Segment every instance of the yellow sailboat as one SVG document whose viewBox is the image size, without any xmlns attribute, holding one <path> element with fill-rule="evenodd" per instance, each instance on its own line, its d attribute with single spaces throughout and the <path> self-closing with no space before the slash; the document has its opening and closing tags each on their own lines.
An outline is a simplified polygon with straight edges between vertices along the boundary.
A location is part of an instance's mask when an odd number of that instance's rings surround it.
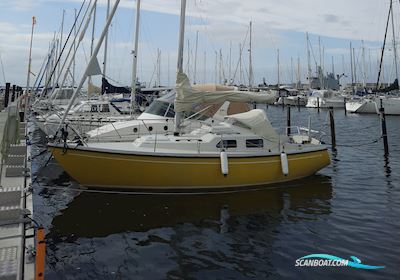
<svg viewBox="0 0 400 280">
<path fill-rule="evenodd" d="M 148 134 L 139 136 L 132 142 L 89 142 L 69 143 L 65 141 L 50 144 L 49 146 L 55 158 L 71 176 L 81 184 L 89 187 L 106 188 L 180 190 L 205 189 L 222 190 L 228 188 L 239 188 L 293 180 L 312 175 L 331 163 L 326 147 L 307 135 L 280 136 L 271 125 L 264 111 L 258 109 L 238 114 L 230 115 L 219 121 L 208 122 L 194 121 L 181 121 L 184 113 L 192 110 L 195 104 L 210 103 L 221 103 L 228 101 L 265 103 L 270 97 L 263 93 L 243 92 L 233 90 L 221 91 L 209 91 L 192 88 L 188 78 L 182 71 L 185 0 L 182 0 L 180 39 L 178 55 L 178 68 L 175 103 L 175 129 L 173 134 L 148 127 Z M 195 125 L 190 129 L 192 122 L 200 122 Z"/>
<path fill-rule="evenodd" d="M 95 187 L 147 189 L 220 189 L 253 186 L 293 180 L 312 175 L 330 163 L 329 157 L 326 147 L 305 135 L 281 136 L 276 133 L 267 118 L 264 111 L 258 109 L 247 112 L 229 116 L 222 122 L 210 124 L 205 124 L 188 133 L 178 135 L 164 134 L 150 134 L 139 137 L 134 142 L 111 142 L 87 143 L 77 146 L 73 143 L 58 143 L 50 144 L 50 148 L 55 158 L 73 178 L 83 185 Z"/>
</svg>

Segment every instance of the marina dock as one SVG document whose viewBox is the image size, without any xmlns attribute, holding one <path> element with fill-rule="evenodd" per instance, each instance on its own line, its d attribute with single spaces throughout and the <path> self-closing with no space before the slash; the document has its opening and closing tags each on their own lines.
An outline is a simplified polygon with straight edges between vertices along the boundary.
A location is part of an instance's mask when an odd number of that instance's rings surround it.
<svg viewBox="0 0 400 280">
<path fill-rule="evenodd" d="M 400 11 L 400 1 L 353 1 L 329 3 L 317 1 L 295 5 L 289 1 L 168 1 L 138 0 L 68 1 L 57 3 L 46 1 L 4 1 L 0 26 L 0 280 L 89 280 L 278 279 L 400 279 L 400 73 L 398 59 L 398 26 Z"/>
<path fill-rule="evenodd" d="M 33 220 L 33 205 L 31 189 L 30 160 L 30 146 L 26 144 L 26 135 L 27 128 L 25 122 L 20 122 L 17 107 L 18 100 L 6 107 L 0 114 L 1 165 L 0 192 L 0 280 L 23 279 L 34 279 L 35 271 L 35 250 L 34 241 L 35 232 Z"/>
</svg>

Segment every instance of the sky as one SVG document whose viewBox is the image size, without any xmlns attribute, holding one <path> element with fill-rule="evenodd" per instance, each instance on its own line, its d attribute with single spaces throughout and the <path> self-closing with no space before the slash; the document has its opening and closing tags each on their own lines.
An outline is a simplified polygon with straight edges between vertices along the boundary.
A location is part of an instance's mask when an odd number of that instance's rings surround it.
<svg viewBox="0 0 400 280">
<path fill-rule="evenodd" d="M 252 21 L 252 56 L 255 84 L 261 83 L 263 77 L 270 85 L 278 82 L 278 59 L 277 54 L 279 49 L 279 75 L 281 83 L 289 83 L 300 78 L 304 83 L 307 73 L 306 32 L 309 32 L 312 69 L 315 73 L 315 64 L 321 61 L 325 72 L 332 71 L 332 65 L 336 74 L 346 74 L 341 83 L 350 81 L 350 41 L 354 49 L 358 81 L 376 82 L 380 54 L 390 2 L 386 0 L 338 0 L 334 1 L 320 0 L 287 0 L 283 1 L 263 0 L 187 0 L 184 68 L 193 82 L 219 82 L 222 77 L 244 83 L 248 83 L 249 53 L 249 22 Z M 65 13 L 63 39 L 64 43 L 74 22 L 74 9 L 80 10 L 83 0 L 0 0 L 0 85 L 6 82 L 26 86 L 32 16 L 36 16 L 32 55 L 32 84 L 35 80 L 49 52 L 50 45 L 55 35 L 60 41 L 60 33 L 63 9 Z M 158 52 L 160 63 L 160 81 L 162 85 L 173 85 L 176 71 L 180 0 L 142 0 L 138 58 L 138 79 L 152 86 L 158 80 L 157 69 Z M 109 32 L 106 76 L 117 85 L 130 85 L 132 78 L 132 57 L 136 0 L 121 0 Z M 90 55 L 92 22 L 91 22 L 76 56 L 76 81 L 80 80 Z M 390 25 L 383 70 L 383 80 L 393 80 L 395 76 L 393 57 L 392 30 Z M 96 44 L 104 26 L 106 15 L 106 0 L 98 0 L 94 43 Z M 400 3 L 394 0 L 394 26 L 400 21 Z M 97 56 L 100 66 L 104 60 L 104 50 L 102 46 Z M 62 63 L 71 44 L 71 38 L 61 58 Z M 239 58 L 239 44 L 243 47 L 241 64 Z M 93 83 L 100 85 L 100 77 L 93 77 Z M 198 32 L 197 57 L 195 45 Z M 400 29 L 395 31 L 398 41 Z M 83 10 L 91 0 L 86 0 Z M 70 76 L 68 82 L 73 82 Z M 362 50 L 364 44 L 364 56 Z"/>
</svg>

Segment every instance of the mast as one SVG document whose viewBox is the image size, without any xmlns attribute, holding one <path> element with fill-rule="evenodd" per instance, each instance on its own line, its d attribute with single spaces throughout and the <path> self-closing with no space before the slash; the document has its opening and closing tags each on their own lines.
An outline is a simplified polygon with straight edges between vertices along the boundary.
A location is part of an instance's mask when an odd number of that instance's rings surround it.
<svg viewBox="0 0 400 280">
<path fill-rule="evenodd" d="M 331 56 L 331 60 L 332 66 L 331 64 L 332 68 L 332 73 L 335 78 L 335 71 L 334 62 L 334 58 L 335 57 Z"/>
<path fill-rule="evenodd" d="M 92 12 L 94 11 L 96 0 L 95 1 L 95 2 L 90 9 L 90 2 L 87 7 L 77 30 L 77 32 L 81 32 L 80 36 L 78 38 L 75 36 L 73 44 L 73 46 L 69 48 L 69 50 L 66 56 L 67 59 L 65 59 L 61 68 L 62 73 L 66 65 L 68 65 L 64 74 L 64 76 L 60 85 L 60 88 L 63 88 L 64 85 L 72 64 L 76 62 L 75 61 L 76 52 L 86 32 L 89 23 L 90 23 Z M 77 23 L 77 19 L 78 19 L 83 8 L 83 5 L 82 5 L 77 15 L 76 19 L 72 28 L 75 29 Z M 88 12 L 89 12 L 89 14 L 84 26 L 83 30 L 81 31 L 85 18 Z M 61 77 L 57 75 L 56 84 L 58 84 L 58 82 Z M 68 63 L 68 60 L 69 56 L 70 58 L 71 51 L 72 53 L 72 57 Z M 71 28 L 70 34 L 72 33 L 72 29 Z M 49 83 L 47 80 L 46 85 Z M 76 43 L 77 39 L 79 41 Z M 75 48 L 72 47 L 75 45 Z M 53 73 L 55 70 L 54 68 Z"/>
<path fill-rule="evenodd" d="M 171 84 L 170 81 L 170 54 L 168 51 L 167 56 L 167 76 L 168 82 L 168 86 L 169 88 Z"/>
<path fill-rule="evenodd" d="M 293 58 L 291 55 L 291 81 L 292 87 L 294 84 L 294 73 L 293 62 Z"/>
<path fill-rule="evenodd" d="M 369 60 L 369 80 L 372 76 L 372 71 L 371 56 L 371 50 L 372 49 L 368 48 Z"/>
<path fill-rule="evenodd" d="M 321 38 L 319 35 L 318 39 L 319 49 L 319 60 L 320 64 L 319 64 L 322 69 L 322 57 L 321 42 Z"/>
<path fill-rule="evenodd" d="M 307 31 L 306 34 L 307 56 L 308 69 L 307 67 L 308 73 L 307 72 L 308 78 L 309 86 L 311 89 L 311 71 L 312 73 L 311 67 L 310 52 L 309 39 L 309 35 Z"/>
<path fill-rule="evenodd" d="M 59 52 L 60 57 L 62 54 L 61 52 L 63 44 L 63 39 L 64 25 L 65 11 L 63 8 L 62 16 L 61 29 L 60 37 Z M 61 75 L 60 62 L 58 65 L 58 75 Z"/>
<path fill-rule="evenodd" d="M 280 53 L 278 48 L 277 50 L 277 83 L 279 89 L 280 86 Z"/>
<path fill-rule="evenodd" d="M 381 51 L 380 63 L 377 81 L 376 85 L 376 89 L 378 89 L 380 78 L 381 73 L 383 65 L 383 61 L 384 53 L 386 42 L 387 34 L 389 23 L 390 16 L 392 11 L 392 6 L 390 6 L 388 15 L 387 19 L 385 32 L 383 44 Z M 391 3 L 392 5 L 392 0 Z"/>
<path fill-rule="evenodd" d="M 250 21 L 249 30 L 249 87 L 252 87 L 253 85 L 254 79 L 253 74 L 252 57 L 252 21 Z"/>
<path fill-rule="evenodd" d="M 358 86 L 357 85 L 357 62 L 355 54 L 355 48 L 352 49 L 353 54 L 354 66 L 354 74 L 355 88 L 357 91 Z"/>
<path fill-rule="evenodd" d="M 362 55 L 363 71 L 363 87 L 366 88 L 366 71 L 367 73 L 365 58 L 365 51 L 364 42 L 362 39 L 361 43 L 362 41 Z"/>
<path fill-rule="evenodd" d="M 319 76 L 320 84 L 321 89 L 324 88 L 323 81 L 323 74 L 322 63 L 323 65 L 322 59 L 322 55 L 321 42 L 321 38 L 319 35 L 318 39 L 319 47 L 319 61 L 320 59 L 319 63 L 318 76 Z"/>
<path fill-rule="evenodd" d="M 239 43 L 239 85 L 243 83 L 243 76 L 242 59 L 242 50 L 241 43 Z"/>
<path fill-rule="evenodd" d="M 75 55 L 73 58 L 72 79 L 72 89 L 75 85 L 75 69 L 76 71 Z M 76 41 L 77 33 L 76 24 L 74 27 L 74 38 L 73 45 L 74 55 L 76 51 Z M 75 23 L 77 20 L 77 11 L 78 10 L 74 9 L 74 13 Z"/>
<path fill-rule="evenodd" d="M 69 111 L 74 103 L 74 102 L 84 83 L 93 64 L 95 63 L 97 55 L 103 42 L 106 32 L 110 25 L 113 17 L 120 2 L 120 0 L 115 0 L 115 3 L 110 13 L 110 15 L 102 32 L 95 48 L 87 66 L 81 79 L 76 90 L 74 92 L 73 96 L 72 96 L 68 105 L 60 122 L 59 129 L 61 128 L 61 127 L 64 123 Z"/>
<path fill-rule="evenodd" d="M 105 38 L 104 51 L 103 66 L 102 77 L 105 78 L 106 76 L 107 64 L 107 60 L 108 42 L 108 29 Z M 107 7 L 106 20 L 108 19 L 110 10 L 110 0 L 107 0 Z"/>
<path fill-rule="evenodd" d="M 95 28 L 96 16 L 97 6 L 97 2 L 95 2 L 94 5 L 93 17 L 92 28 L 91 45 L 90 50 L 90 54 L 92 57 L 94 44 Z M 87 99 L 89 99 L 90 93 L 89 91 L 91 86 L 91 76 L 89 76 L 88 79 L 88 86 Z"/>
<path fill-rule="evenodd" d="M 52 58 L 51 65 L 51 69 L 53 69 L 52 74 L 50 78 L 51 78 L 51 86 L 53 90 L 54 88 L 55 74 L 57 69 L 55 67 L 55 61 L 58 56 L 58 39 L 56 39 L 56 32 L 54 32 L 53 36 L 53 40 L 55 47 L 55 54 Z"/>
<path fill-rule="evenodd" d="M 187 75 L 190 81 L 190 42 L 188 38 L 187 43 Z"/>
<path fill-rule="evenodd" d="M 32 22 L 31 35 L 29 52 L 28 65 L 27 78 L 26 93 L 26 97 L 27 99 L 29 94 L 30 88 L 30 77 L 31 71 L 32 53 L 32 48 L 34 31 L 34 27 L 36 23 L 36 19 L 34 15 L 32 18 Z M 26 98 L 25 102 L 24 113 L 24 118 L 26 118 L 26 117 L 28 101 Z M 4 74 L 4 69 L 3 71 L 3 76 Z"/>
<path fill-rule="evenodd" d="M 199 31 L 197 31 L 196 34 L 195 48 L 195 52 L 194 69 L 193 84 L 196 84 L 196 80 L 197 68 L 197 58 L 198 42 L 198 37 Z"/>
<path fill-rule="evenodd" d="M 354 88 L 354 75 L 353 60 L 352 45 L 351 41 L 350 43 L 350 55 L 351 71 L 351 85 L 353 93 L 353 94 L 355 93 Z"/>
<path fill-rule="evenodd" d="M 49 70 L 51 62 L 52 56 L 52 52 L 49 51 L 52 51 L 52 43 L 49 43 L 48 53 L 49 55 L 48 59 L 48 63 L 46 64 L 45 75 L 45 81 L 48 81 L 49 75 Z M 47 88 L 43 89 L 46 90 L 46 89 Z"/>
<path fill-rule="evenodd" d="M 135 27 L 135 35 L 134 44 L 133 59 L 132 68 L 131 89 L 131 109 L 130 111 L 131 115 L 132 115 L 136 106 L 136 85 L 137 77 L 136 79 L 137 73 L 137 65 L 138 49 L 138 45 L 140 26 L 140 1 L 142 0 L 136 0 L 137 2 L 136 10 Z"/>
<path fill-rule="evenodd" d="M 298 55 L 297 62 L 297 88 L 299 89 L 301 86 L 301 80 L 300 65 L 300 58 Z"/>
<path fill-rule="evenodd" d="M 157 66 L 157 82 L 159 88 L 161 85 L 161 51 L 162 50 L 158 49 L 158 53 Z"/>
<path fill-rule="evenodd" d="M 392 36 L 393 36 L 392 40 L 394 56 L 395 69 L 395 73 L 397 81 L 399 82 L 398 70 L 397 57 L 397 49 L 395 35 L 395 31 L 394 18 L 393 13 L 394 15 L 393 8 L 393 0 L 391 0 L 390 5 L 391 16 L 392 28 Z"/>
<path fill-rule="evenodd" d="M 219 83 L 218 82 L 218 55 L 216 50 L 215 52 L 215 84 Z"/>
<path fill-rule="evenodd" d="M 222 49 L 220 49 L 220 54 L 219 67 L 220 83 L 220 84 L 224 84 L 225 80 L 223 66 L 223 62 Z"/>
<path fill-rule="evenodd" d="M 231 62 L 232 58 L 232 41 L 230 41 L 229 57 L 229 62 L 228 77 L 228 85 L 231 85 L 232 81 L 231 80 L 231 66 L 232 62 L 231 64 L 232 60 Z"/>
<path fill-rule="evenodd" d="M 181 0 L 180 22 L 179 41 L 178 53 L 177 66 L 177 70 L 178 74 L 183 72 L 183 59 L 184 43 L 185 23 L 186 2 L 186 0 Z M 174 120 L 175 120 L 174 129 L 174 135 L 179 135 L 180 129 L 181 118 L 182 114 L 180 112 L 176 112 Z"/>
<path fill-rule="evenodd" d="M 342 72 L 344 75 L 346 71 L 345 70 L 345 63 L 344 54 L 341 55 L 342 61 Z"/>
<path fill-rule="evenodd" d="M 204 70 L 203 77 L 203 83 L 206 83 L 206 61 L 207 63 L 206 56 L 206 51 L 204 51 L 204 61 L 203 72 Z"/>
</svg>

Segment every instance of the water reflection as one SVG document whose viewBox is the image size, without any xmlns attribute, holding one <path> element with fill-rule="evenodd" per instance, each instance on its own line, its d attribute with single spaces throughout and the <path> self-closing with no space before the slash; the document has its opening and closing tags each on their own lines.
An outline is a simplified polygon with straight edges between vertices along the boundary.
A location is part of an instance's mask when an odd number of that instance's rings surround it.
<svg viewBox="0 0 400 280">
<path fill-rule="evenodd" d="M 390 162 L 389 155 L 384 155 L 384 166 L 385 174 L 386 178 L 390 178 L 391 176 L 391 171 Z"/>
<path fill-rule="evenodd" d="M 228 221 L 234 217 L 258 214 L 272 214 L 281 213 L 288 219 L 302 219 L 303 215 L 293 215 L 292 211 L 299 211 L 305 214 L 330 214 L 330 201 L 332 197 L 332 187 L 330 177 L 322 176 L 314 176 L 290 183 L 271 186 L 273 188 L 220 194 L 185 194 L 177 195 L 171 194 L 139 195 L 88 193 L 83 192 L 72 200 L 60 214 L 53 219 L 50 235 L 57 235 L 75 239 L 81 237 L 101 237 L 116 233 L 131 231 L 138 232 L 144 232 L 155 228 L 170 227 L 185 223 L 197 224 L 209 221 L 219 224 L 220 232 L 227 232 L 229 228 Z"/>
</svg>

